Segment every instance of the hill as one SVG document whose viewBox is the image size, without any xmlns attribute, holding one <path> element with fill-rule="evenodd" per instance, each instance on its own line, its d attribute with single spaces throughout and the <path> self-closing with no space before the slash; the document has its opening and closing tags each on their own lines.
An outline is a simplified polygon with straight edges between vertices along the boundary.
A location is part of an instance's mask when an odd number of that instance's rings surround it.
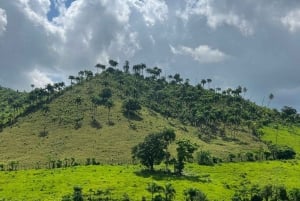
<svg viewBox="0 0 300 201">
<path fill-rule="evenodd" d="M 123 72 L 110 66 L 100 74 L 94 74 L 90 71 L 80 71 L 77 76 L 68 76 L 72 84 L 66 88 L 63 82 L 41 88 L 37 88 L 28 93 L 20 95 L 23 99 L 19 112 L 13 120 L 5 122 L 5 127 L 0 135 L 0 163 L 7 164 L 18 161 L 20 167 L 47 167 L 51 161 L 68 161 L 75 160 L 83 165 L 89 157 L 101 163 L 132 163 L 131 154 L 131 148 L 143 140 L 146 135 L 167 128 L 174 129 L 179 139 L 186 138 L 199 145 L 201 149 L 210 151 L 213 155 L 226 161 L 229 155 L 241 156 L 249 152 L 257 154 L 268 150 L 268 146 L 260 139 L 262 132 L 261 128 L 275 122 L 292 122 L 293 125 L 298 125 L 300 115 L 284 111 L 280 112 L 259 106 L 248 100 L 243 99 L 242 93 L 246 93 L 246 89 L 239 86 L 235 89 L 227 89 L 223 91 L 219 88 L 213 89 L 207 85 L 212 81 L 208 79 L 195 86 L 190 85 L 188 80 L 183 81 L 178 73 L 167 78 L 160 76 L 161 70 L 157 68 L 146 68 L 145 64 L 133 65 L 133 74 L 129 73 L 125 64 Z M 145 68 L 148 76 L 143 76 Z M 175 151 L 175 145 L 171 150 Z"/>
</svg>

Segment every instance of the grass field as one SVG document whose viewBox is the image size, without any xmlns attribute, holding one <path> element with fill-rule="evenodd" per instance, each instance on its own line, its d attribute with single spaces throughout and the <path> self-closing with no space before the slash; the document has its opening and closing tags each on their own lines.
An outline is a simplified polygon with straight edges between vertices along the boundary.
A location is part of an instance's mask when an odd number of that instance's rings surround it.
<svg viewBox="0 0 300 201">
<path fill-rule="evenodd" d="M 146 190 L 147 184 L 151 182 L 156 182 L 161 185 L 170 183 L 176 188 L 176 200 L 183 200 L 183 190 L 191 187 L 200 189 L 205 192 L 210 200 L 229 200 L 233 194 L 235 189 L 240 188 L 242 183 L 247 183 L 248 187 L 255 184 L 262 186 L 267 184 L 280 185 L 284 185 L 289 189 L 300 186 L 299 180 L 300 176 L 300 166 L 298 161 L 270 161 L 268 162 L 226 163 L 212 167 L 206 166 L 199 166 L 195 164 L 188 164 L 185 172 L 185 176 L 179 177 L 165 175 L 161 173 L 157 173 L 153 175 L 147 173 L 139 166 L 86 166 L 63 169 L 45 170 L 28 170 L 12 172 L 0 172 L 0 199 L 13 200 L 48 200 L 52 201 L 61 200 L 62 196 L 67 194 L 71 194 L 73 190 L 73 186 L 79 186 L 83 187 L 83 193 L 88 194 L 90 189 L 95 190 L 110 190 L 113 198 L 121 198 L 124 193 L 127 193 L 132 200 L 141 200 L 141 196 L 145 196 L 149 199 L 151 195 Z"/>
</svg>

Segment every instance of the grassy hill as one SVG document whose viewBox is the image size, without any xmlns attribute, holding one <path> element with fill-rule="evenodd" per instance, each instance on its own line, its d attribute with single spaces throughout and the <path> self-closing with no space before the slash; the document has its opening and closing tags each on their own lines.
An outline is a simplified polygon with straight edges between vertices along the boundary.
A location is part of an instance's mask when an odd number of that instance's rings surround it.
<svg viewBox="0 0 300 201">
<path fill-rule="evenodd" d="M 0 95 L 4 109 L 0 113 L 2 120 L 2 128 L 0 134 L 0 169 L 8 169 L 14 165 L 21 171 L 0 171 L 0 198 L 11 200 L 61 200 L 62 195 L 71 194 L 73 186 L 82 186 L 84 194 L 92 193 L 88 190 L 109 190 L 114 197 L 121 198 L 125 192 L 134 200 L 140 200 L 143 195 L 150 199 L 150 195 L 145 189 L 149 182 L 155 181 L 161 185 L 172 183 L 177 192 L 176 200 L 183 200 L 183 190 L 193 187 L 203 190 L 211 200 L 230 200 L 236 190 L 249 189 L 256 184 L 261 187 L 269 184 L 284 185 L 289 189 L 299 187 L 299 165 L 298 160 L 300 152 L 300 117 L 292 108 L 287 107 L 280 111 L 258 106 L 254 103 L 243 98 L 245 91 L 241 86 L 234 89 L 213 89 L 203 83 L 193 86 L 176 74 L 168 78 L 160 77 L 158 68 L 148 69 L 148 76 L 144 76 L 141 70 L 132 74 L 109 68 L 100 74 L 92 75 L 91 71 L 81 71 L 77 76 L 69 77 L 72 84 L 66 88 L 62 82 L 42 88 L 37 88 L 28 93 L 21 93 L 1 88 Z M 188 139 L 199 146 L 198 151 L 209 151 L 211 155 L 229 163 L 220 163 L 214 166 L 200 166 L 196 164 L 187 165 L 183 176 L 179 177 L 171 174 L 145 172 L 142 167 L 133 163 L 131 153 L 132 147 L 143 141 L 145 137 L 151 133 L 159 132 L 167 128 L 174 129 L 177 140 Z M 297 151 L 297 159 L 288 161 L 265 161 L 264 155 L 269 153 L 274 145 L 286 145 Z M 70 164 L 78 164 L 82 166 L 48 170 L 53 163 Z M 130 100 L 141 106 L 140 110 L 125 109 Z M 176 155 L 176 143 L 172 143 L 169 149 L 172 156 Z M 88 161 L 94 160 L 102 166 L 83 166 Z M 155 168 L 164 169 L 163 165 Z M 8 98 L 14 96 L 14 101 Z M 257 162 L 243 162 L 248 160 Z"/>
<path fill-rule="evenodd" d="M 93 158 L 102 163 L 131 163 L 131 148 L 143 140 L 147 134 L 169 128 L 174 129 L 178 139 L 186 138 L 199 145 L 199 150 L 209 150 L 213 155 L 226 161 L 230 153 L 239 156 L 249 152 L 258 153 L 268 149 L 265 143 L 260 140 L 260 128 L 264 126 L 267 134 L 270 128 L 266 125 L 273 122 L 287 121 L 289 116 L 284 116 L 280 112 L 256 105 L 248 100 L 242 98 L 242 88 L 224 90 L 207 88 L 202 84 L 194 86 L 190 85 L 187 79 L 184 83 L 180 75 L 169 76 L 169 82 L 158 74 L 154 75 L 155 69 L 149 70 L 149 77 L 143 76 L 140 71 L 133 74 L 125 73 L 109 67 L 106 71 L 93 76 L 90 71 L 80 71 L 78 77 L 73 76 L 72 83 L 75 79 L 77 83 L 65 88 L 63 82 L 52 85 L 48 85 L 43 89 L 35 89 L 29 93 L 22 94 L 7 90 L 16 96 L 20 97 L 19 111 L 11 123 L 7 123 L 0 136 L 0 163 L 7 164 L 12 161 L 16 161 L 25 167 L 45 166 L 50 160 L 65 160 L 72 158 L 84 165 L 86 158 Z M 134 112 L 130 115 L 124 112 L 124 102 L 129 99 L 137 100 L 142 107 L 140 111 Z M 107 90 L 112 104 L 109 108 L 104 97 Z M 295 115 L 293 125 L 297 125 L 300 116 Z M 175 153 L 175 144 L 170 149 Z M 8 103 L 7 108 L 14 108 Z"/>
</svg>

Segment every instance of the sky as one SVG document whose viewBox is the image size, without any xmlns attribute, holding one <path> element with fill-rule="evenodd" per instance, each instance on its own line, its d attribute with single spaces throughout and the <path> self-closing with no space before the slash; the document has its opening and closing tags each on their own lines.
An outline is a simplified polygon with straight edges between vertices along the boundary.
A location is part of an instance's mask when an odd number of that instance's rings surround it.
<svg viewBox="0 0 300 201">
<path fill-rule="evenodd" d="M 211 87 L 230 88 L 235 88 L 240 85 L 248 89 L 245 98 L 255 102 L 260 105 L 268 105 L 268 97 L 271 92 L 275 96 L 269 106 L 279 109 L 286 105 L 300 110 L 300 0 L 245 0 L 241 1 L 231 0 L 76 0 L 0 0 L 0 86 L 21 90 L 30 90 L 31 83 L 38 87 L 42 87 L 49 83 L 64 81 L 68 84 L 67 76 L 76 75 L 79 70 L 91 70 L 96 73 L 95 63 L 107 64 L 109 59 L 117 60 L 121 68 L 126 59 L 132 64 L 144 63 L 149 67 L 157 66 L 163 70 L 163 75 L 179 73 L 193 84 L 199 83 L 203 79 L 212 79 Z"/>
</svg>

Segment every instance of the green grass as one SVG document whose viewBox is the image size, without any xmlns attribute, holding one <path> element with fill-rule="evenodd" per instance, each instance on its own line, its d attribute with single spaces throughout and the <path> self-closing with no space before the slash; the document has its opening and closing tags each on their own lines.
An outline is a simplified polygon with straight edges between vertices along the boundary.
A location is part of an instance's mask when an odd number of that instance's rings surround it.
<svg viewBox="0 0 300 201">
<path fill-rule="evenodd" d="M 268 141 L 272 141 L 273 144 L 277 144 L 276 143 L 280 145 L 286 145 L 291 147 L 297 152 L 298 158 L 300 154 L 300 128 L 298 127 L 287 127 L 279 126 L 279 128 L 278 130 L 273 127 L 266 127 L 262 130 L 264 134 L 262 137 L 263 140 Z"/>
<path fill-rule="evenodd" d="M 73 186 L 79 186 L 83 187 L 83 193 L 87 194 L 90 189 L 95 190 L 105 190 L 109 189 L 114 197 L 121 198 L 125 192 L 134 200 L 141 200 L 141 196 L 145 196 L 149 199 L 151 194 L 146 191 L 147 184 L 150 182 L 156 182 L 161 185 L 168 183 L 172 183 L 176 190 L 176 200 L 183 200 L 183 191 L 191 187 L 200 189 L 207 194 L 210 200 L 230 200 L 235 190 L 240 187 L 243 181 L 247 181 L 249 186 L 256 184 L 260 186 L 268 184 L 278 185 L 283 184 L 289 189 L 299 187 L 300 167 L 298 161 L 269 161 L 271 162 L 239 163 L 230 163 L 218 165 L 212 167 L 204 166 L 199 166 L 195 164 L 188 164 L 183 177 L 169 176 L 159 173 L 153 175 L 145 173 L 140 166 L 86 166 L 63 169 L 45 170 L 29 170 L 13 172 L 0 172 L 0 199 L 5 198 L 8 200 L 60 200 L 63 195 L 72 194 Z"/>
</svg>

